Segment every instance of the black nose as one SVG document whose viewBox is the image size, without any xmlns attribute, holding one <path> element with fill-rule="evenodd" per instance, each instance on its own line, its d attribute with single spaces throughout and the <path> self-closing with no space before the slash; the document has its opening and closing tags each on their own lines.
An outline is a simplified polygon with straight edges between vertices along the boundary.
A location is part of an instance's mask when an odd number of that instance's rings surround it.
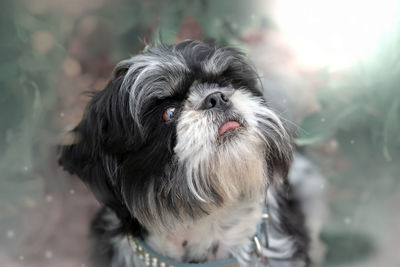
<svg viewBox="0 0 400 267">
<path fill-rule="evenodd" d="M 206 97 L 203 102 L 201 108 L 202 109 L 219 109 L 223 110 L 227 109 L 230 105 L 230 103 L 229 99 L 226 95 L 221 92 L 214 92 Z"/>
</svg>

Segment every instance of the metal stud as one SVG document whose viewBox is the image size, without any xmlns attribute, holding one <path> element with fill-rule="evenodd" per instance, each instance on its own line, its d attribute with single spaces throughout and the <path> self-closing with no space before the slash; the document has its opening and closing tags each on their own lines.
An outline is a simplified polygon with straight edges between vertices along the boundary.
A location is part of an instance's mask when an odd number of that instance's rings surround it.
<svg viewBox="0 0 400 267">
<path fill-rule="evenodd" d="M 262 255 L 262 247 L 259 240 L 257 236 L 255 236 L 254 235 L 253 240 L 255 247 L 255 251 L 258 257 L 262 257 L 263 253 Z"/>
</svg>

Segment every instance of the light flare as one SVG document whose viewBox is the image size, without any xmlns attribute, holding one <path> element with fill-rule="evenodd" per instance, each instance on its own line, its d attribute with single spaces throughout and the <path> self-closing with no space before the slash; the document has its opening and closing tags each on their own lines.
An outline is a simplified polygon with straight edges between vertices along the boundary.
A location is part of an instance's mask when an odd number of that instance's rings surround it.
<svg viewBox="0 0 400 267">
<path fill-rule="evenodd" d="M 382 38 L 387 37 L 393 30 L 399 19 L 399 0 L 372 1 L 356 0 L 307 0 L 299 1 L 281 0 L 275 2 L 273 15 L 275 21 L 283 35 L 294 51 L 299 64 L 309 67 L 327 67 L 331 70 L 343 69 L 370 55 L 377 47 Z"/>
</svg>

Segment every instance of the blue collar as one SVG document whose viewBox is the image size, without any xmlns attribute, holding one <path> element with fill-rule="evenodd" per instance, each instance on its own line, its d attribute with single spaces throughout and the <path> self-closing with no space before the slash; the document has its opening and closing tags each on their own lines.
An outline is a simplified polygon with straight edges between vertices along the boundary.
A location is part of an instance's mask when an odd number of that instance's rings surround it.
<svg viewBox="0 0 400 267">
<path fill-rule="evenodd" d="M 128 236 L 128 240 L 130 245 L 135 254 L 143 261 L 146 266 L 159 267 L 210 267 L 214 266 L 229 267 L 235 267 L 239 266 L 237 259 L 233 257 L 223 260 L 214 262 L 199 264 L 191 264 L 178 262 L 174 260 L 168 258 L 158 253 L 148 246 L 141 238 Z M 255 253 L 259 258 L 263 259 L 262 247 L 268 247 L 267 229 L 268 225 L 268 212 L 267 205 L 265 202 L 263 210 L 262 218 L 260 222 L 257 226 L 256 234 L 250 238 L 252 241 L 252 248 Z"/>
</svg>

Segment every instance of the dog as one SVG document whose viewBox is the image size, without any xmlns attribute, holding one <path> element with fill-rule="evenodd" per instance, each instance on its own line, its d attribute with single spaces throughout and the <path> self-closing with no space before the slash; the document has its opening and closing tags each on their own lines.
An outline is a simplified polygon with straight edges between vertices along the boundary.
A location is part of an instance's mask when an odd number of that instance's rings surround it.
<svg viewBox="0 0 400 267">
<path fill-rule="evenodd" d="M 148 47 L 140 54 L 119 63 L 114 70 L 112 78 L 104 90 L 95 93 L 87 106 L 82 120 L 72 131 L 74 142 L 61 146 L 59 163 L 66 170 L 80 177 L 103 206 L 92 221 L 91 232 L 93 239 L 93 266 L 131 267 L 154 266 L 262 266 L 308 266 L 310 240 L 301 203 L 288 174 L 293 158 L 292 138 L 281 119 L 267 103 L 256 72 L 244 54 L 235 49 L 192 40 L 186 40 L 174 45 L 159 44 Z"/>
</svg>

